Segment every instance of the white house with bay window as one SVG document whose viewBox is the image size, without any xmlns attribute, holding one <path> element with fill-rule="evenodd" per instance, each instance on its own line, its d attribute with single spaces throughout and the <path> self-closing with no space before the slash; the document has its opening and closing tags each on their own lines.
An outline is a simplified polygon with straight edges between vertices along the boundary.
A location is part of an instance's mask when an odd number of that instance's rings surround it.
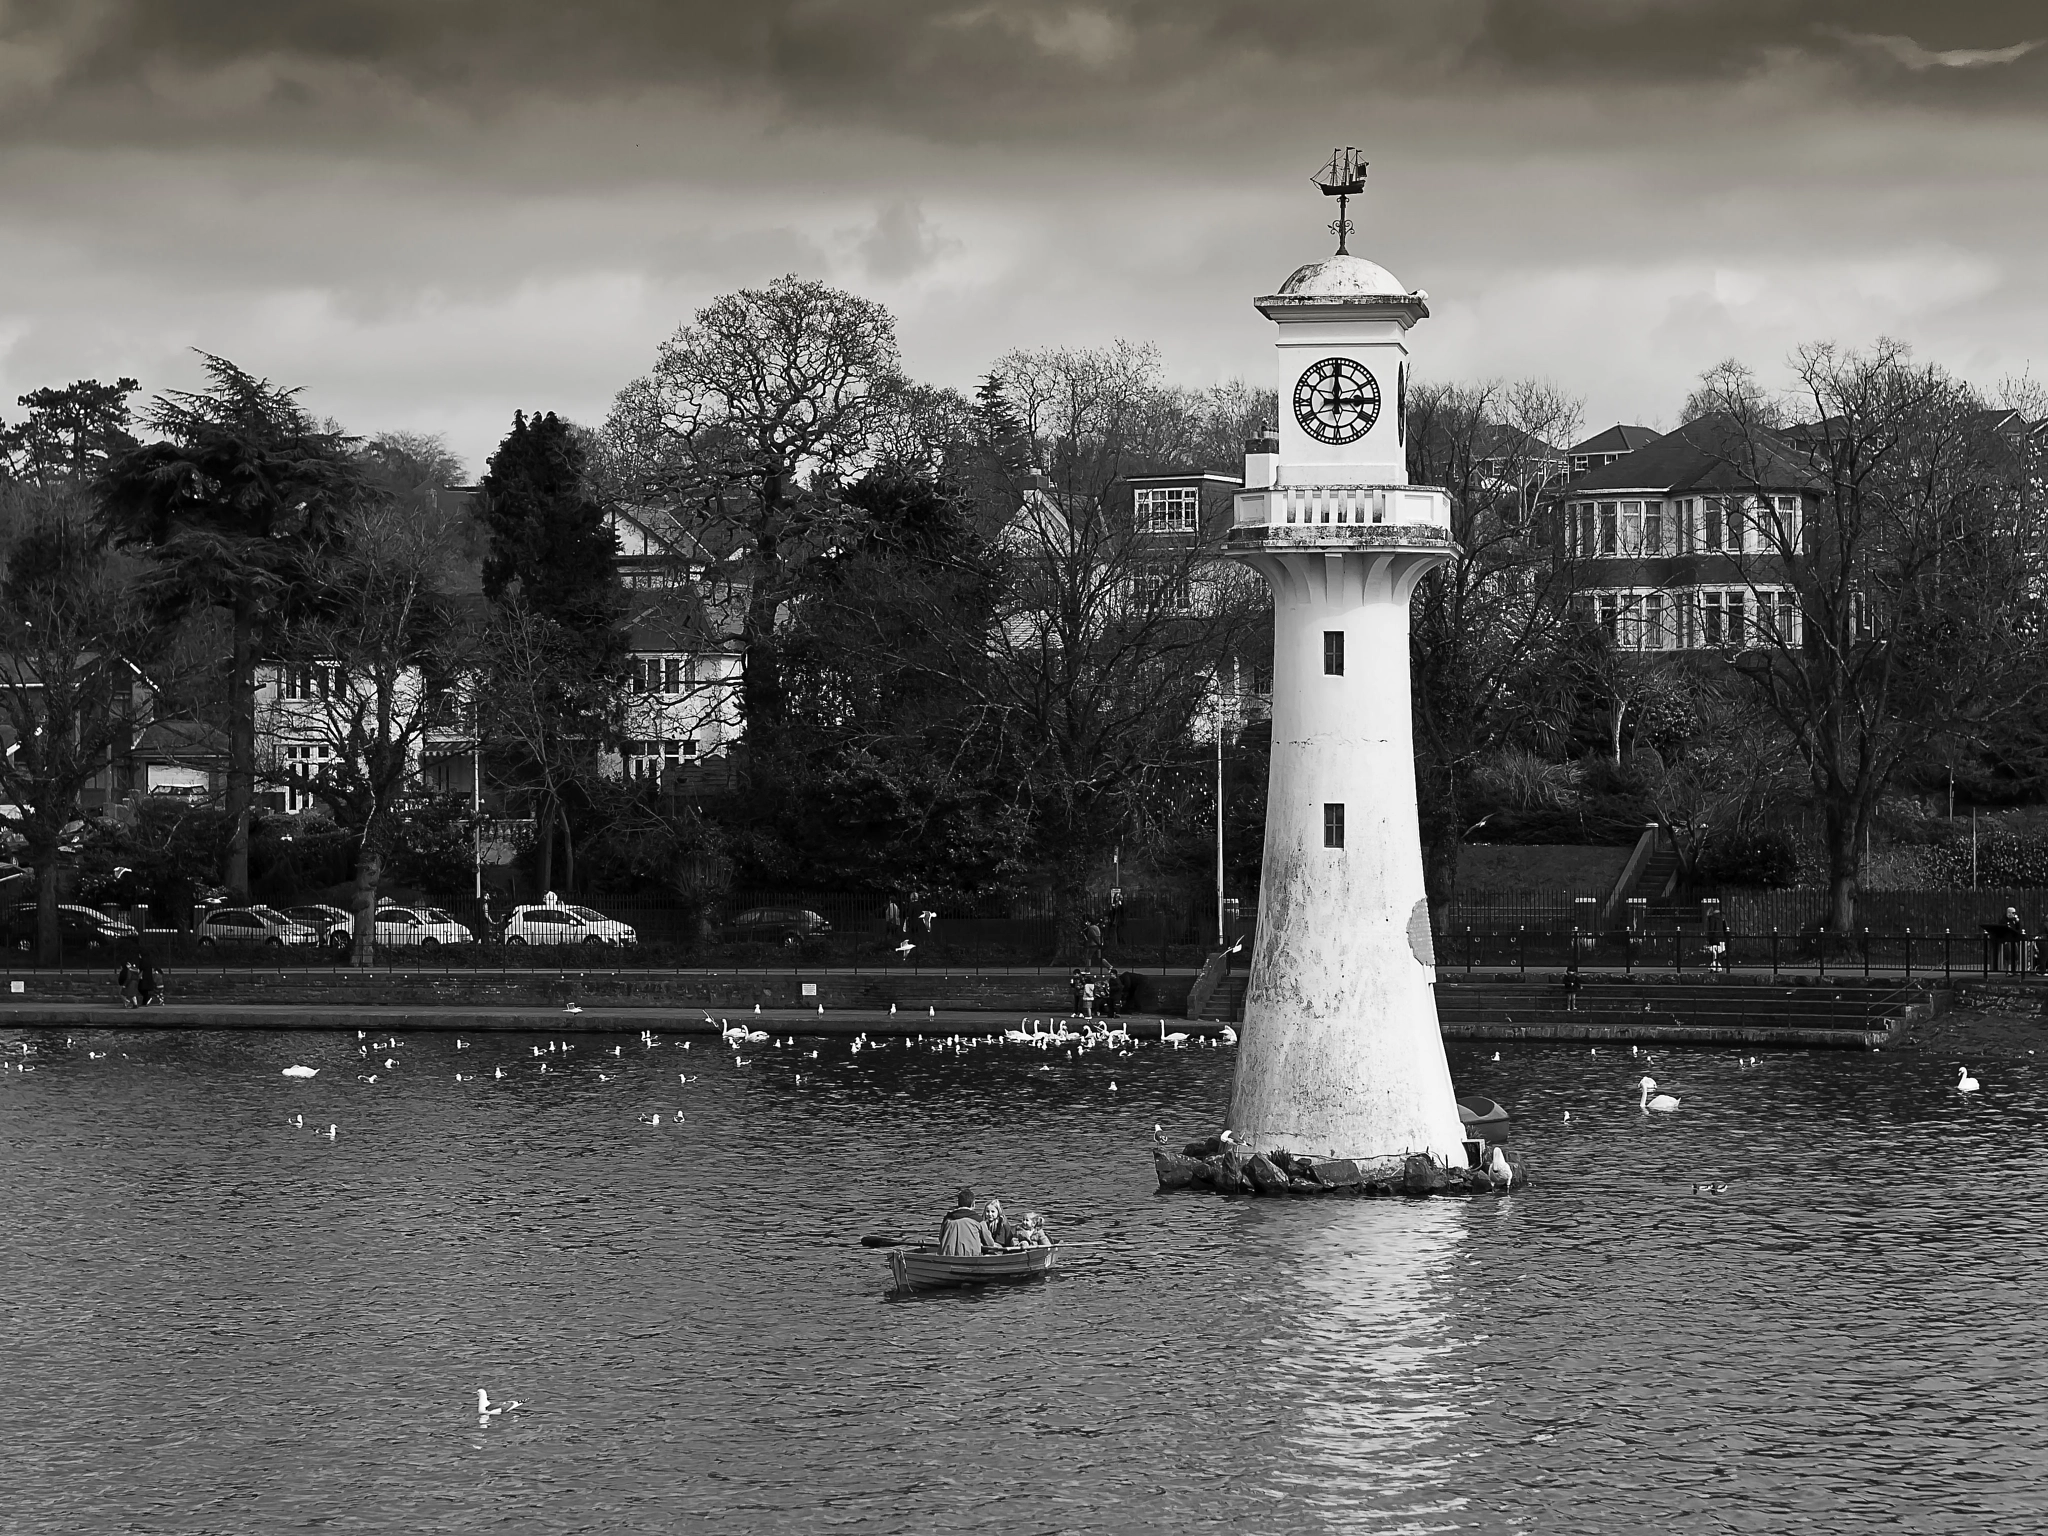
<svg viewBox="0 0 2048 1536">
<path fill-rule="evenodd" d="M 1757 461 L 1727 423 L 1701 421 L 1616 456 L 1574 480 L 1564 503 L 1559 552 L 1572 566 L 1576 598 L 1621 647 L 1642 651 L 1736 650 L 1767 643 L 1801 644 L 1799 602 L 1787 581 L 1784 554 L 1804 550 L 1814 489 L 1807 470 L 1789 455 L 1765 451 Z M 1748 472 L 1754 463 L 1761 471 L 1762 485 Z"/>
</svg>

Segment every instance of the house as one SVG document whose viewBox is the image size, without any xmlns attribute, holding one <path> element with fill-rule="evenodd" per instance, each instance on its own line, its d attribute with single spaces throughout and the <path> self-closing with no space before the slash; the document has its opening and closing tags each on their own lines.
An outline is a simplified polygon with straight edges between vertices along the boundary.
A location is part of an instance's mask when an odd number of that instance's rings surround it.
<svg viewBox="0 0 2048 1536">
<path fill-rule="evenodd" d="M 727 762 L 743 731 L 740 695 L 742 652 L 737 641 L 748 589 L 747 576 L 730 554 L 713 549 L 670 510 L 653 507 L 614 507 L 608 518 L 619 547 L 618 570 L 630 604 L 627 623 L 631 690 L 627 705 L 624 751 L 617 757 L 618 771 L 634 780 L 654 779 L 671 788 L 681 779 L 702 780 L 712 762 Z"/>
<path fill-rule="evenodd" d="M 1615 456 L 1572 482 L 1565 503 L 1560 553 L 1573 563 L 1575 595 L 1623 648 L 1646 651 L 1739 649 L 1772 635 L 1796 645 L 1800 639 L 1799 603 L 1785 579 L 1782 551 L 1801 549 L 1818 484 L 1803 458 L 1776 439 L 1747 440 L 1732 419 L 1708 417 Z"/>
<path fill-rule="evenodd" d="M 1566 451 L 1571 477 L 1578 477 L 1612 464 L 1656 440 L 1661 434 L 1647 427 L 1617 424 L 1573 446 Z"/>
</svg>

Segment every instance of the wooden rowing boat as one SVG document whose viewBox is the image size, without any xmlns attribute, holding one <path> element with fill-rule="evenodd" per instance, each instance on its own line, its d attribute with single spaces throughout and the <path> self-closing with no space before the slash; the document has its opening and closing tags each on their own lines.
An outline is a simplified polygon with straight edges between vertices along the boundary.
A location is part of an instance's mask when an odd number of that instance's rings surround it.
<svg viewBox="0 0 2048 1536">
<path fill-rule="evenodd" d="M 1025 1280 L 1043 1275 L 1054 1266 L 1058 1245 L 1047 1247 L 1011 1249 L 975 1256 L 942 1256 L 936 1245 L 894 1250 L 889 1255 L 890 1267 L 898 1289 L 908 1289 Z"/>
</svg>

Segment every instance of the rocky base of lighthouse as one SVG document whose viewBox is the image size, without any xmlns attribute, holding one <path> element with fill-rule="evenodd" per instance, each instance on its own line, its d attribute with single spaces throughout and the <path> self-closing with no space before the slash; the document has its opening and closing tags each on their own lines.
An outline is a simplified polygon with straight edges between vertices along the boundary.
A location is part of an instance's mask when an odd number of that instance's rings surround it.
<svg viewBox="0 0 2048 1536">
<path fill-rule="evenodd" d="M 1455 1167 L 1423 1154 L 1365 1159 L 1313 1158 L 1282 1151 L 1256 1152 L 1222 1144 L 1219 1137 L 1205 1143 L 1189 1143 L 1178 1155 L 1161 1148 L 1153 1156 L 1160 1190 L 1191 1189 L 1245 1197 L 1398 1196 L 1418 1197 L 1503 1193 L 1528 1186 L 1529 1172 L 1525 1158 L 1508 1153 L 1512 1175 L 1505 1177 L 1480 1167 Z"/>
</svg>

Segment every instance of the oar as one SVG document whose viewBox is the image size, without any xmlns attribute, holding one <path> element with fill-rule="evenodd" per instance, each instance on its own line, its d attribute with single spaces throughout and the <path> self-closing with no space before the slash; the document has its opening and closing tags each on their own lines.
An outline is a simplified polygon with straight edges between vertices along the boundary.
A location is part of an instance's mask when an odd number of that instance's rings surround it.
<svg viewBox="0 0 2048 1536">
<path fill-rule="evenodd" d="M 891 1235 L 884 1233 L 870 1233 L 860 1238 L 861 1246 L 871 1248 L 887 1248 L 899 1246 L 912 1246 L 937 1242 L 937 1237 L 914 1235 Z"/>
</svg>

